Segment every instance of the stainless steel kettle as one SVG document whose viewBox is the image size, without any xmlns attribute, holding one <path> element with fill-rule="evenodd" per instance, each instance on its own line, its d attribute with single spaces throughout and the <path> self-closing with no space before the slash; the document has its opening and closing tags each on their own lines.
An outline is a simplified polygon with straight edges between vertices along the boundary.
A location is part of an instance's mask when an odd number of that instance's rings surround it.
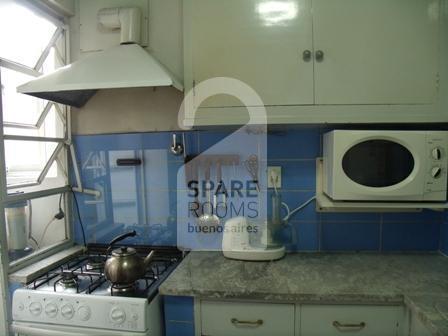
<svg viewBox="0 0 448 336">
<path fill-rule="evenodd" d="M 114 284 L 131 284 L 144 276 L 149 265 L 154 255 L 153 249 L 145 258 L 138 257 L 136 249 L 129 247 L 121 247 L 112 251 L 111 256 L 106 260 L 104 271 L 106 278 Z M 132 231 L 118 236 L 111 241 L 109 245 L 108 251 L 112 248 L 114 244 L 129 237 L 133 237 L 136 236 L 136 231 Z"/>
</svg>

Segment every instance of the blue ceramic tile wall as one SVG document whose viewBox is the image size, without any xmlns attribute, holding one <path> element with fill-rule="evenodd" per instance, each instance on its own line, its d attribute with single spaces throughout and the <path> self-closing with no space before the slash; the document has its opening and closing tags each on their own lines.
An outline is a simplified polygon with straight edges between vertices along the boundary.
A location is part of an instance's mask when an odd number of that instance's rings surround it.
<svg viewBox="0 0 448 336">
<path fill-rule="evenodd" d="M 440 241 L 440 248 L 441 252 L 448 256 L 448 212 L 445 212 L 443 222 L 441 226 Z"/>
<path fill-rule="evenodd" d="M 183 297 L 163 296 L 164 303 L 165 323 L 165 332 L 166 336 L 176 336 L 180 335 L 187 336 L 194 336 L 194 301 L 192 297 Z"/>
<path fill-rule="evenodd" d="M 172 133 L 158 133 L 80 136 L 74 137 L 85 187 L 103 189 L 104 198 L 99 201 L 90 196 L 78 195 L 81 213 L 89 242 L 104 243 L 125 229 L 135 229 L 141 234 L 131 242 L 158 245 L 176 245 L 176 231 L 177 173 L 182 164 L 182 158 L 172 156 L 168 150 Z M 315 204 L 311 204 L 295 216 L 282 235 L 289 251 L 435 251 L 440 249 L 448 252 L 448 220 L 442 213 L 427 211 L 416 213 L 316 213 Z M 321 127 L 306 127 L 280 132 L 270 132 L 268 136 L 268 165 L 282 166 L 282 196 L 284 201 L 293 207 L 304 202 L 315 194 L 315 159 L 322 154 L 322 134 L 328 130 Z M 188 152 L 201 153 L 230 133 L 221 131 L 195 131 L 186 134 Z M 116 167 L 116 158 L 143 157 L 144 164 L 136 167 Z M 77 240 L 81 239 L 79 225 L 76 225 Z"/>
</svg>

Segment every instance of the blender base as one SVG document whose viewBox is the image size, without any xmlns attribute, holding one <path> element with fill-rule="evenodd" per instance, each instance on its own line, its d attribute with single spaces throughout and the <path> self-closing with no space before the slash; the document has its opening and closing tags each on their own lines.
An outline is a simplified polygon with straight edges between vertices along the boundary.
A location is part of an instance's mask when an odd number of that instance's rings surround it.
<svg viewBox="0 0 448 336">
<path fill-rule="evenodd" d="M 286 251 L 284 246 L 276 248 L 269 248 L 265 249 L 259 248 L 253 248 L 242 250 L 237 250 L 223 251 L 223 255 L 227 258 L 231 259 L 249 261 L 272 261 L 280 259 L 284 257 Z"/>
</svg>

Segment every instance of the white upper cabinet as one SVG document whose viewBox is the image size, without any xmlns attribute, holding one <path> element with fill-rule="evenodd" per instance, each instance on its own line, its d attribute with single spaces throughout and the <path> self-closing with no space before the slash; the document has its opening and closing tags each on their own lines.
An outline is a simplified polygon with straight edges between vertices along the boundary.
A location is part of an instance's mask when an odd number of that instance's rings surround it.
<svg viewBox="0 0 448 336">
<path fill-rule="evenodd" d="M 267 109 L 269 123 L 350 122 L 438 122 L 448 120 L 447 108 L 439 90 L 446 87 L 446 70 L 448 13 L 441 10 L 442 4 L 447 5 L 448 0 L 184 0 L 184 66 L 186 92 L 204 80 L 216 77 L 232 77 L 245 82 L 258 93 Z M 201 125 L 238 123 L 239 118 L 244 112 L 244 104 L 232 97 L 223 95 L 210 98 L 201 104 L 196 116 L 189 119 Z"/>
<path fill-rule="evenodd" d="M 313 31 L 315 54 L 322 53 L 323 60 L 315 59 L 315 84 L 316 104 L 429 104 L 435 101 L 437 78 L 439 12 L 438 0 L 313 0 Z"/>
<path fill-rule="evenodd" d="M 238 79 L 249 85 L 259 94 L 265 105 L 289 105 L 312 104 L 314 99 L 313 92 L 312 31 L 311 0 L 266 1 L 256 0 L 189 0 L 188 17 L 190 38 L 189 38 L 190 64 L 186 63 L 186 77 L 197 83 L 213 77 L 229 77 Z M 241 102 L 232 97 L 221 95 L 207 100 L 200 106 L 242 106 Z M 191 87 L 192 83 L 185 83 Z"/>
</svg>

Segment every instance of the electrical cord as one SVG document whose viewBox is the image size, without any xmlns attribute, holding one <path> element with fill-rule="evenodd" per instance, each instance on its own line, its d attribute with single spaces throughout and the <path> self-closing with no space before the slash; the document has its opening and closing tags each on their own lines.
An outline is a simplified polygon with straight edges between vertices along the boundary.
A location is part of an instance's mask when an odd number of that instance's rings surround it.
<svg viewBox="0 0 448 336">
<path fill-rule="evenodd" d="M 79 221 L 82 233 L 84 246 L 88 247 L 87 246 L 85 233 L 84 228 L 84 227 L 81 216 L 78 201 L 75 193 L 72 189 L 71 192 L 72 192 L 76 207 L 78 219 Z"/>
<path fill-rule="evenodd" d="M 63 210 L 62 209 L 62 204 L 61 206 L 62 199 L 64 194 L 61 194 L 59 200 L 59 211 L 54 217 L 59 220 L 64 218 L 65 216 L 65 214 Z"/>
<path fill-rule="evenodd" d="M 61 193 L 59 198 L 58 209 L 59 207 L 59 212 L 56 214 L 54 216 L 46 225 L 38 243 L 37 241 L 33 239 L 33 241 L 36 243 L 38 250 L 40 246 L 41 246 L 47 232 L 51 224 L 56 220 L 60 220 L 64 218 L 65 216 L 65 214 L 62 208 L 62 198 L 65 196 L 63 195 L 65 194 Z"/>
<path fill-rule="evenodd" d="M 281 202 L 281 205 L 285 208 L 287 215 L 282 219 L 283 223 L 287 223 L 292 216 L 296 213 L 301 210 L 309 204 L 314 200 L 316 199 L 316 196 L 313 196 L 313 197 L 303 203 L 292 211 L 291 212 L 289 207 L 285 202 Z M 275 195 L 279 196 L 279 193 L 277 187 L 278 177 L 273 174 L 271 174 L 270 178 L 274 189 Z"/>
<path fill-rule="evenodd" d="M 314 196 L 312 197 L 290 212 L 288 211 L 288 214 L 283 218 L 283 222 L 288 222 L 291 217 L 296 213 L 304 208 L 316 199 L 316 196 Z M 289 208 L 285 203 L 284 206 L 286 205 L 287 211 Z"/>
<path fill-rule="evenodd" d="M 56 217 L 53 217 L 46 225 L 42 234 L 39 240 L 39 243 L 37 243 L 37 248 L 39 249 L 42 244 L 43 241 L 48 230 L 48 229 L 53 222 L 55 221 Z"/>
<path fill-rule="evenodd" d="M 32 228 L 32 201 L 30 200 L 27 201 L 28 207 L 28 239 L 32 241 L 33 241 L 36 246 L 36 248 L 39 248 L 39 244 L 35 238 L 33 237 Z"/>
</svg>

